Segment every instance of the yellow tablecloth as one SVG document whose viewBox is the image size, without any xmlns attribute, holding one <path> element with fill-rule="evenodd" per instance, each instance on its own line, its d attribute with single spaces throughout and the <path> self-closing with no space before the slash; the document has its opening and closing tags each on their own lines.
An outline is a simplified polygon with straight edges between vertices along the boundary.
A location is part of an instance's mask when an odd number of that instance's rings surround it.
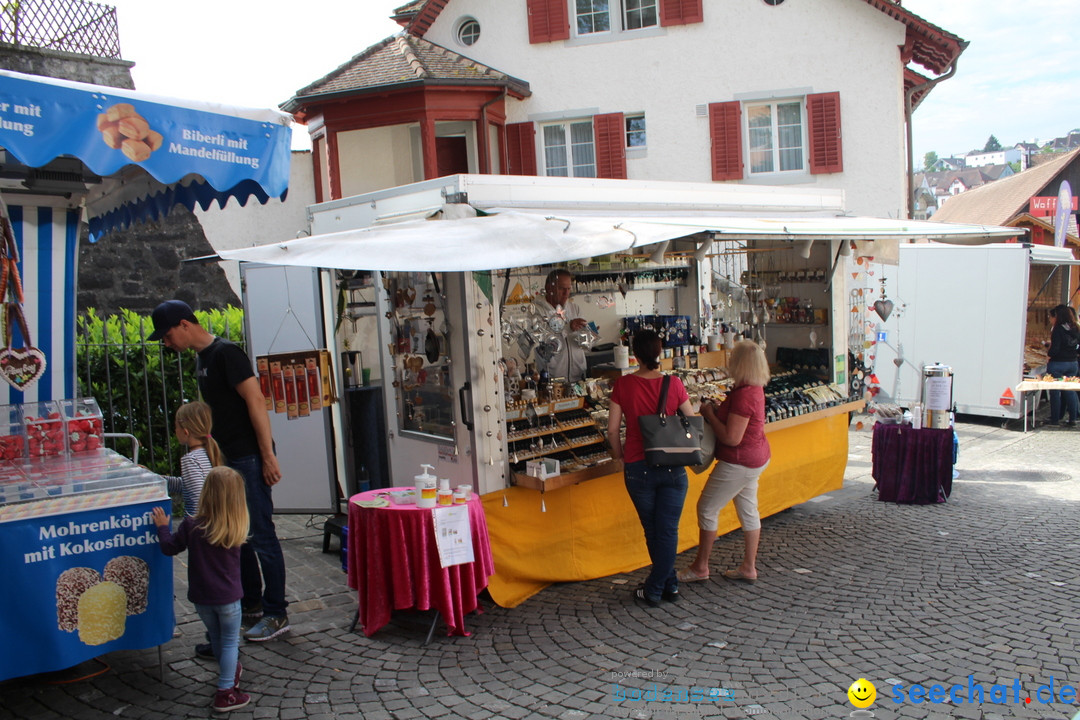
<svg viewBox="0 0 1080 720">
<path fill-rule="evenodd" d="M 496 570 L 488 585 L 492 598 L 501 606 L 514 607 L 552 583 L 593 579 L 637 569 L 650 564 L 642 530 L 619 473 L 544 493 L 516 486 L 482 496 Z M 763 518 L 842 486 L 848 451 L 848 413 L 842 413 L 768 433 L 773 457 L 759 483 L 759 511 Z M 680 524 L 679 552 L 697 545 L 699 533 L 696 520 L 696 503 L 708 475 L 690 474 L 689 491 Z M 721 511 L 719 532 L 724 534 L 740 527 L 731 503 Z"/>
</svg>

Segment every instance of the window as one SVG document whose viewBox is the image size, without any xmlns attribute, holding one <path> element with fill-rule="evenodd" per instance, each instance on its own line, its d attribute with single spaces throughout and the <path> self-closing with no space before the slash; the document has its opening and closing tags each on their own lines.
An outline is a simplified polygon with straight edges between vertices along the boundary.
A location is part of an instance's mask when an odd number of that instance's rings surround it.
<svg viewBox="0 0 1080 720">
<path fill-rule="evenodd" d="M 841 127 L 841 103 L 839 92 L 810 93 L 799 99 L 759 101 L 743 103 L 738 100 L 708 104 L 712 171 L 713 181 L 737 180 L 767 175 L 797 177 L 805 173 L 812 175 L 843 172 L 843 139 Z M 744 169 L 744 158 L 747 154 L 750 168 Z M 779 178 L 767 178 L 771 183 Z"/>
<path fill-rule="evenodd" d="M 804 126 L 802 103 L 798 101 L 750 105 L 746 106 L 750 174 L 785 172 L 800 172 L 805 170 L 805 149 Z"/>
<path fill-rule="evenodd" d="M 611 26 L 609 8 L 609 0 L 575 0 L 577 31 L 578 35 L 583 35 L 611 31 Z"/>
<path fill-rule="evenodd" d="M 544 174 L 548 176 L 581 177 L 596 177 L 596 164 L 593 131 L 593 124 L 591 120 L 576 120 L 542 126 L 544 154 Z"/>
<path fill-rule="evenodd" d="M 657 0 L 624 0 L 624 30 L 631 30 L 655 26 L 658 20 L 657 13 Z"/>
<path fill-rule="evenodd" d="M 646 147 L 646 127 L 644 114 L 637 114 L 635 115 L 626 115 L 625 120 L 626 144 L 627 148 Z"/>
<path fill-rule="evenodd" d="M 463 19 L 458 27 L 457 36 L 458 41 L 463 45 L 468 46 L 472 46 L 479 40 L 480 34 L 480 25 L 475 19 L 467 17 Z"/>
</svg>

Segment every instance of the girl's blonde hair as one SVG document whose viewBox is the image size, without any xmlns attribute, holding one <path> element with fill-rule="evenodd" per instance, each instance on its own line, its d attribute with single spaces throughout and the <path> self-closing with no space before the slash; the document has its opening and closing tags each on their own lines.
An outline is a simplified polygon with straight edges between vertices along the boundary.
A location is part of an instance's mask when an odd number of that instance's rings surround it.
<svg viewBox="0 0 1080 720">
<path fill-rule="evenodd" d="M 741 340 L 735 344 L 728 360 L 728 373 L 734 380 L 736 385 L 744 384 L 764 387 L 770 381 L 770 372 L 767 359 L 763 350 L 757 343 L 750 340 Z"/>
<path fill-rule="evenodd" d="M 199 502 L 196 517 L 200 524 L 207 542 L 213 545 L 225 548 L 237 548 L 245 542 L 249 533 L 249 516 L 247 506 L 244 479 L 236 470 L 225 466 L 220 466 L 212 469 L 206 476 Z"/>
<path fill-rule="evenodd" d="M 176 412 L 176 423 L 194 437 L 201 439 L 212 466 L 220 466 L 225 464 L 223 455 L 217 443 L 211 436 L 212 426 L 212 411 L 209 405 L 200 401 L 193 401 L 184 404 Z"/>
</svg>

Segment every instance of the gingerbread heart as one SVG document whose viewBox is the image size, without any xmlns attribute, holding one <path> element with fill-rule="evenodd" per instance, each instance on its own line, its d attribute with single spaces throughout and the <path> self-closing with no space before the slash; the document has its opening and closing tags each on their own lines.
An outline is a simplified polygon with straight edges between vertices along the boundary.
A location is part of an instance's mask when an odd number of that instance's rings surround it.
<svg viewBox="0 0 1080 720">
<path fill-rule="evenodd" d="M 41 377 L 45 371 L 47 363 L 44 353 L 38 349 L 33 347 L 19 349 L 7 348 L 0 350 L 0 377 L 17 389 L 23 390 Z"/>
</svg>

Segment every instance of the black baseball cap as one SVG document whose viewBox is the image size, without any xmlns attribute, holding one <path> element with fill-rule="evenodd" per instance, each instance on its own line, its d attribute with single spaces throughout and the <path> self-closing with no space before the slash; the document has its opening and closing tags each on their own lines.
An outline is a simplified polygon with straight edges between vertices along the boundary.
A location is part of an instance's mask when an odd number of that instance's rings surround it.
<svg viewBox="0 0 1080 720">
<path fill-rule="evenodd" d="M 194 323 L 198 322 L 193 311 L 187 303 L 176 299 L 166 301 L 158 305 L 154 310 L 151 317 L 155 329 L 147 339 L 151 341 L 159 341 L 170 330 L 180 324 L 183 319 Z"/>
</svg>

